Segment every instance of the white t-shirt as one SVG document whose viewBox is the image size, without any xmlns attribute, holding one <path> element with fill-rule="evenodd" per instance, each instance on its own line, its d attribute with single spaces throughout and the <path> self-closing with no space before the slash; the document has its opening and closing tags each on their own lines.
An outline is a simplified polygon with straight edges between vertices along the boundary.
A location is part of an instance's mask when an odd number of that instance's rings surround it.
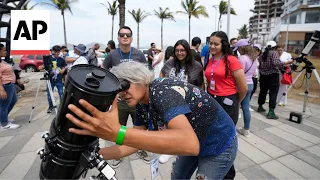
<svg viewBox="0 0 320 180">
<path fill-rule="evenodd" d="M 290 60 L 292 59 L 292 58 L 291 54 L 287 53 L 288 52 L 283 52 L 281 56 L 280 57 L 280 61 L 285 63 Z"/>
<path fill-rule="evenodd" d="M 89 64 L 87 59 L 85 57 L 81 56 L 77 59 L 75 59 L 77 60 L 73 62 L 73 63 L 69 68 L 70 71 L 71 69 L 74 65 L 83 64 Z"/>
</svg>

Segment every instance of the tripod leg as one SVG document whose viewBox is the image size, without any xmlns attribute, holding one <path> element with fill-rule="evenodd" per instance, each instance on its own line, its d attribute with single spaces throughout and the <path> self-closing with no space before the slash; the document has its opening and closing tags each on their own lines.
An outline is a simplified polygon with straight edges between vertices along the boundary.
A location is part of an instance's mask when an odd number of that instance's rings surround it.
<svg viewBox="0 0 320 180">
<path fill-rule="evenodd" d="M 320 77 L 316 69 L 313 69 L 313 73 L 314 73 L 319 84 L 320 86 Z"/>
<path fill-rule="evenodd" d="M 311 77 L 311 73 L 307 73 L 305 74 L 306 78 L 306 89 L 304 99 L 303 111 L 305 114 L 306 109 L 307 101 L 308 100 L 309 82 L 310 79 L 307 77 Z"/>
<path fill-rule="evenodd" d="M 57 114 L 57 110 L 56 103 L 54 98 L 54 94 L 53 93 L 51 84 L 50 80 L 45 81 L 47 82 L 47 86 L 49 90 L 50 97 L 52 102 L 52 104 L 55 110 L 56 115 Z"/>
<path fill-rule="evenodd" d="M 299 78 L 303 72 L 302 70 L 300 73 L 299 71 L 299 73 L 295 79 L 294 79 L 293 83 L 289 86 L 287 90 L 287 95 L 289 91 L 295 83 Z"/>
<path fill-rule="evenodd" d="M 36 95 L 34 100 L 31 113 L 29 119 L 29 124 L 31 122 L 34 110 L 36 101 L 38 96 L 39 91 L 41 83 L 41 79 L 38 84 Z"/>
</svg>

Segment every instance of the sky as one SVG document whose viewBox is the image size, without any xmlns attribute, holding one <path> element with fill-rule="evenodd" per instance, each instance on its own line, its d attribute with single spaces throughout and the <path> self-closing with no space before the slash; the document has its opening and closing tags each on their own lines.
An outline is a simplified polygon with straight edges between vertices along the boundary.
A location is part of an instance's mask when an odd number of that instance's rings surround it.
<svg viewBox="0 0 320 180">
<path fill-rule="evenodd" d="M 107 14 L 107 9 L 99 3 L 107 4 L 107 0 L 79 0 L 78 2 L 71 5 L 73 15 L 69 12 L 65 13 L 67 33 L 67 39 L 69 44 L 80 44 L 78 43 L 88 44 L 94 42 L 102 43 L 106 45 L 111 38 L 112 17 Z M 137 47 L 137 24 L 132 17 L 127 11 L 140 8 L 145 11 L 151 14 L 140 25 L 140 48 L 149 48 L 151 42 L 155 42 L 159 46 L 161 42 L 161 22 L 159 18 L 154 15 L 154 10 L 158 11 L 160 7 L 164 8 L 169 7 L 170 11 L 174 12 L 182 10 L 181 0 L 126 0 L 126 25 L 130 27 L 133 31 L 133 46 Z M 199 4 L 206 7 L 209 19 L 202 16 L 198 19 L 193 17 L 191 19 L 191 39 L 197 36 L 201 38 L 202 42 L 205 42 L 205 38 L 215 31 L 215 18 L 218 22 L 219 13 L 211 6 L 219 4 L 220 0 L 199 0 Z M 174 14 L 176 21 L 164 20 L 163 30 L 164 46 L 174 45 L 179 39 L 184 39 L 188 40 L 188 16 L 183 14 Z M 237 16 L 231 15 L 230 31 L 231 37 L 237 37 L 239 28 L 245 24 L 249 24 L 249 17 L 253 15 L 249 10 L 254 7 L 254 0 L 231 0 L 231 6 L 235 9 Z M 62 17 L 59 11 L 48 6 L 38 5 L 35 9 L 47 9 L 51 11 L 51 45 L 60 44 L 64 44 L 63 33 L 63 24 Z M 114 31 L 114 39 L 117 44 L 117 32 L 119 28 L 119 16 L 115 16 Z M 222 30 L 227 32 L 227 15 L 222 16 Z M 41 0 L 31 0 L 30 5 L 38 2 Z"/>
</svg>

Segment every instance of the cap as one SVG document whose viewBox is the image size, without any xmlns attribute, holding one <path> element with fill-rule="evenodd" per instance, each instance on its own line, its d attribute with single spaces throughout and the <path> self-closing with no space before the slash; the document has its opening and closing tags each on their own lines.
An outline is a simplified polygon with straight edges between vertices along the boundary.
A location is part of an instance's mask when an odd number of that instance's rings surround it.
<svg viewBox="0 0 320 180">
<path fill-rule="evenodd" d="M 255 47 L 259 49 L 261 51 L 262 50 L 262 46 L 259 44 L 254 44 L 253 47 Z"/>
<path fill-rule="evenodd" d="M 236 44 L 235 49 L 234 47 L 233 51 L 237 51 L 239 47 L 246 46 L 250 45 L 249 41 L 246 39 L 240 39 Z"/>
<path fill-rule="evenodd" d="M 81 54 L 86 52 L 86 46 L 84 44 L 80 44 L 76 46 L 75 49 L 77 49 Z"/>
<path fill-rule="evenodd" d="M 271 46 L 272 49 L 274 47 L 277 46 L 277 43 L 274 41 L 268 41 L 267 43 L 267 47 L 270 46 Z"/>
</svg>

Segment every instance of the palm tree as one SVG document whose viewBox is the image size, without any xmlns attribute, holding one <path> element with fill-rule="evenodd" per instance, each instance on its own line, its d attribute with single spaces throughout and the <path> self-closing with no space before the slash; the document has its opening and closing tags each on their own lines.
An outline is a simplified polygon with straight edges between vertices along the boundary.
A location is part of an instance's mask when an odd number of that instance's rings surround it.
<svg viewBox="0 0 320 180">
<path fill-rule="evenodd" d="M 142 21 L 148 16 L 151 15 L 145 12 L 146 11 L 141 11 L 140 7 L 137 11 L 133 10 L 132 11 L 128 11 L 132 16 L 137 23 L 137 47 L 139 50 L 139 26 Z"/>
<path fill-rule="evenodd" d="M 103 3 L 99 3 L 102 5 L 106 7 L 108 12 L 108 14 L 112 16 L 112 26 L 111 39 L 113 40 L 114 24 L 114 15 L 115 17 L 118 12 L 118 9 L 117 2 L 118 1 L 114 0 L 112 4 L 112 6 L 108 1 L 108 6 Z"/>
<path fill-rule="evenodd" d="M 237 38 L 242 39 L 247 39 L 248 37 L 248 28 L 246 24 L 245 24 L 239 29 L 238 30 L 239 37 Z"/>
<path fill-rule="evenodd" d="M 119 28 L 123 27 L 125 24 L 125 4 L 126 0 L 118 0 L 119 6 Z"/>
<path fill-rule="evenodd" d="M 228 2 L 226 1 L 222 1 L 224 0 L 220 1 L 219 8 L 219 12 L 220 14 L 218 24 L 218 30 L 222 30 L 221 29 L 221 21 L 222 15 L 224 15 L 228 13 Z M 230 8 L 230 14 L 235 15 L 236 15 L 236 13 L 234 9 L 232 8 Z M 220 26 L 220 29 L 219 28 Z"/>
<path fill-rule="evenodd" d="M 177 13 L 180 13 L 187 14 L 189 19 L 189 44 L 190 42 L 190 37 L 191 23 L 190 25 L 191 17 L 194 16 L 195 18 L 199 18 L 200 15 L 203 15 L 205 17 L 209 17 L 206 11 L 206 9 L 205 7 L 201 5 L 197 6 L 198 3 L 200 3 L 196 0 L 185 0 L 185 2 L 181 1 L 181 4 L 184 10 L 185 11 L 177 11 Z"/>
<path fill-rule="evenodd" d="M 163 20 L 166 19 L 172 20 L 175 21 L 174 18 L 175 17 L 171 14 L 174 12 L 170 12 L 168 7 L 164 10 L 160 7 L 159 6 L 159 10 L 158 13 L 155 9 L 154 11 L 156 16 L 160 18 L 161 20 L 161 48 L 163 48 Z"/>
<path fill-rule="evenodd" d="M 21 8 L 21 10 L 31 10 L 36 6 L 40 3 L 38 3 L 34 4 L 33 6 L 29 7 L 29 4 L 31 0 L 27 1 Z"/>
<path fill-rule="evenodd" d="M 69 10 L 71 14 L 73 14 L 71 10 L 71 9 L 70 5 L 78 1 L 79 0 L 49 0 L 51 1 L 50 3 L 46 2 L 43 2 L 42 4 L 51 6 L 60 11 L 63 18 L 64 37 L 65 45 L 66 47 L 67 45 L 66 28 L 65 21 L 65 11 Z"/>
</svg>

